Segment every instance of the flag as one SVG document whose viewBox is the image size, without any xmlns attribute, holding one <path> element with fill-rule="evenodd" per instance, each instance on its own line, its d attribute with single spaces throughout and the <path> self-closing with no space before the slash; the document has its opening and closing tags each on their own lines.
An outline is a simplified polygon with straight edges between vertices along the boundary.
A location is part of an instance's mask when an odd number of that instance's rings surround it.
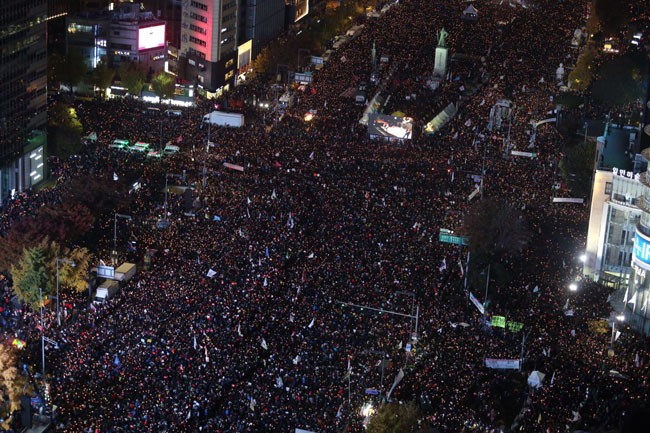
<svg viewBox="0 0 650 433">
<path fill-rule="evenodd" d="M 634 358 L 635 366 L 635 367 L 639 368 L 639 356 L 638 351 L 635 355 L 635 360 Z"/>
<path fill-rule="evenodd" d="M 252 202 L 250 198 L 248 196 L 247 198 L 247 203 L 249 206 Z"/>
<path fill-rule="evenodd" d="M 113 364 L 119 368 L 121 367 L 121 363 L 117 354 L 116 353 L 114 359 Z"/>
<path fill-rule="evenodd" d="M 569 316 L 570 317 L 574 316 L 574 310 L 572 309 L 570 309 L 565 312 L 565 316 Z"/>
<path fill-rule="evenodd" d="M 278 388 L 282 388 L 283 386 L 283 382 L 282 378 L 278 376 L 277 378 L 276 376 L 276 387 Z"/>
<path fill-rule="evenodd" d="M 315 318 L 314 317 L 308 326 L 310 328 L 312 328 L 313 327 L 315 322 Z"/>
<path fill-rule="evenodd" d="M 617 341 L 621 334 L 621 332 L 617 330 L 615 335 L 615 339 L 613 340 Z"/>
<path fill-rule="evenodd" d="M 309 156 L 309 159 L 313 160 L 314 158 L 314 153 L 313 150 Z"/>
<path fill-rule="evenodd" d="M 297 355 L 292 361 L 294 365 L 296 365 L 300 362 L 301 358 L 300 355 Z"/>
<path fill-rule="evenodd" d="M 458 263 L 458 265 L 460 269 L 461 275 L 462 278 L 464 275 L 464 268 L 463 268 L 461 260 L 459 258 Z"/>
<path fill-rule="evenodd" d="M 265 254 L 268 259 L 269 257 L 269 250 L 267 245 L 265 249 Z"/>
<path fill-rule="evenodd" d="M 264 338 L 262 338 L 261 343 L 261 347 L 266 350 L 268 350 L 268 346 Z"/>
<path fill-rule="evenodd" d="M 628 287 L 626 287 L 625 294 L 624 293 L 623 303 L 626 304 L 628 299 Z"/>
<path fill-rule="evenodd" d="M 268 282 L 266 277 L 265 276 L 263 283 L 263 287 L 267 287 L 268 286 Z"/>
<path fill-rule="evenodd" d="M 555 377 L 555 371 L 554 371 L 551 378 L 550 384 L 553 385 Z"/>
<path fill-rule="evenodd" d="M 566 302 L 563 309 L 566 310 L 568 309 L 569 305 L 569 299 L 567 298 Z"/>
<path fill-rule="evenodd" d="M 533 290 L 533 293 L 538 293 L 539 291 L 539 287 L 537 284 Z"/>
<path fill-rule="evenodd" d="M 404 373 L 403 369 L 400 368 L 400 369 L 394 380 L 393 384 L 388 392 L 386 396 L 387 400 L 390 400 L 390 396 L 395 388 L 401 381 L 404 377 Z"/>
<path fill-rule="evenodd" d="M 443 258 L 443 260 L 441 266 L 439 267 L 439 271 L 441 272 L 445 270 L 447 266 L 446 263 L 446 258 Z"/>
<path fill-rule="evenodd" d="M 252 397 L 251 396 L 250 403 L 250 410 L 253 411 L 254 411 L 254 410 L 256 404 L 256 400 Z"/>
<path fill-rule="evenodd" d="M 637 298 L 638 291 L 637 293 L 636 291 L 627 303 L 632 303 L 634 307 L 635 306 Z"/>
<path fill-rule="evenodd" d="M 294 317 L 295 319 L 294 313 L 290 313 L 289 320 L 292 324 L 294 321 Z"/>
<path fill-rule="evenodd" d="M 241 326 L 242 325 L 238 324 L 237 332 L 240 337 L 244 336 L 243 335 L 241 332 Z"/>
<path fill-rule="evenodd" d="M 275 189 L 273 189 L 271 196 L 271 198 L 275 200 L 277 197 L 277 195 Z"/>
<path fill-rule="evenodd" d="M 341 417 L 341 413 L 343 405 L 343 402 L 342 402 L 338 409 L 336 416 L 339 420 Z"/>
<path fill-rule="evenodd" d="M 209 278 L 213 278 L 217 273 L 213 269 L 209 269 L 208 274 L 207 272 L 207 277 Z"/>
<path fill-rule="evenodd" d="M 113 176 L 113 180 L 115 181 L 119 180 L 119 177 L 114 171 Z"/>
<path fill-rule="evenodd" d="M 196 351 L 197 347 L 197 340 L 195 335 L 193 338 L 193 347 Z"/>
<path fill-rule="evenodd" d="M 189 420 L 191 417 L 191 408 L 188 412 L 186 419 L 187 420 Z"/>
</svg>

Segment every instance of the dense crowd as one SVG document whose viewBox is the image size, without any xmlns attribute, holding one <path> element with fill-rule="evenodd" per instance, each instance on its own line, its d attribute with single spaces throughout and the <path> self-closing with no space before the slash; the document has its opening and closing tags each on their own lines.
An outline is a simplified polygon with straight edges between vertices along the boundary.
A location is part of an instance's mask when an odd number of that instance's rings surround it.
<svg viewBox="0 0 650 433">
<path fill-rule="evenodd" d="M 64 347 L 47 351 L 52 396 L 60 432 L 292 432 L 295 427 L 322 432 L 361 431 L 360 409 L 370 387 L 386 394 L 401 368 L 405 377 L 390 395 L 392 399 L 417 401 L 427 422 L 442 432 L 496 432 L 514 409 L 519 432 L 543 432 L 593 426 L 617 426 L 624 412 L 649 398 L 648 352 L 640 339 L 626 331 L 616 343 L 616 357 L 607 357 L 609 334 L 595 334 L 587 325 L 609 315 L 606 289 L 585 280 L 578 295 L 568 296 L 566 284 L 577 275 L 576 253 L 585 244 L 586 208 L 553 206 L 562 138 L 551 125 L 540 127 L 530 148 L 531 120 L 542 120 L 553 107 L 556 66 L 576 61 L 568 46 L 573 30 L 584 23 L 585 2 L 538 1 L 539 8 L 524 8 L 478 1 L 479 22 L 461 22 L 462 1 L 401 0 L 380 18 L 370 19 L 359 36 L 339 49 L 283 120 L 270 128 L 254 119 L 241 129 L 212 128 L 210 152 L 204 153 L 208 130 L 200 121 L 209 104 L 185 110 L 179 119 L 147 114 L 136 101 L 80 102 L 76 108 L 86 131 L 95 131 L 100 138 L 75 159 L 52 161 L 60 185 L 87 174 L 142 178 L 143 188 L 133 192 L 127 233 L 136 241 L 136 257 L 155 250 L 151 270 L 142 270 L 117 296 L 62 327 L 47 326 L 47 332 Z M 484 166 L 484 195 L 521 209 L 531 230 L 530 247 L 503 265 L 513 279 L 490 287 L 488 313 L 525 324 L 519 333 L 488 327 L 461 285 L 467 257 L 464 247 L 437 242 L 440 228 L 458 229 Z M 402 143 L 371 141 L 358 122 L 362 109 L 341 94 L 370 76 L 372 43 L 400 67 L 385 87 L 401 101 L 393 103 L 423 125 L 448 103 L 459 101 L 462 85 L 472 82 L 477 91 L 463 100 L 459 113 L 440 134 Z M 196 183 L 198 196 L 193 214 L 188 214 L 180 197 L 170 193 L 170 227 L 161 231 L 144 222 L 163 216 L 161 191 L 151 188 L 166 173 L 185 173 L 185 184 Z M 107 148 L 116 137 L 155 143 L 173 140 L 183 148 L 179 154 L 158 162 Z M 448 30 L 450 51 L 468 56 L 450 63 L 450 80 L 435 92 L 426 86 L 433 69 L 437 29 Z M 56 200 L 58 188 L 16 200 L 2 218 L 3 229 L 41 203 Z M 508 125 L 488 131 L 490 108 L 500 99 L 510 99 L 516 108 Z M 484 358 L 523 359 L 521 373 L 486 368 Z M 97 245 L 99 255 L 107 258 L 112 246 L 112 217 L 105 220 L 106 238 Z M 532 369 L 548 374 L 543 387 L 532 393 L 525 381 Z M 536 151 L 537 159 L 503 157 L 508 139 L 515 149 Z M 417 316 L 417 343 L 415 319 L 349 306 L 345 302 Z M 259 87 L 240 87 L 237 92 L 260 99 Z M 222 167 L 223 161 L 243 166 L 243 173 Z M 201 186 L 203 157 L 208 168 L 206 187 Z M 317 113 L 313 123 L 301 118 L 310 109 Z M 472 291 L 483 300 L 481 287 Z"/>
</svg>

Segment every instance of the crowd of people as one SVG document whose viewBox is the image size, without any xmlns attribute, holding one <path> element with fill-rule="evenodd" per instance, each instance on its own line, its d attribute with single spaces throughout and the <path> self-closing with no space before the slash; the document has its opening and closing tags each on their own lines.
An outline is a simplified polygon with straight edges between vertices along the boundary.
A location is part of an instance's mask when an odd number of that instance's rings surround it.
<svg viewBox="0 0 650 433">
<path fill-rule="evenodd" d="M 59 185 L 52 190 L 14 202 L 1 221 L 6 226 L 43 200 L 54 200 L 62 185 L 79 176 L 140 177 L 142 188 L 132 193 L 128 231 L 138 257 L 155 250 L 150 270 L 143 270 L 113 298 L 59 328 L 49 316 L 48 337 L 65 343 L 57 350 L 48 350 L 48 377 L 57 430 L 69 432 L 293 432 L 295 427 L 314 432 L 362 431 L 361 404 L 388 396 L 394 400 L 418 402 L 424 421 L 441 432 L 489 432 L 508 429 L 516 413 L 516 432 L 542 432 L 618 425 L 626 411 L 649 399 L 648 351 L 643 339 L 626 330 L 615 344 L 616 357 L 608 357 L 609 335 L 594 332 L 590 324 L 608 316 L 607 290 L 585 280 L 577 295 L 567 293 L 566 285 L 578 274 L 576 254 L 586 242 L 586 208 L 553 205 L 563 138 L 551 125 L 538 128 L 532 149 L 530 121 L 542 120 L 553 107 L 556 65 L 576 61 L 568 47 L 573 31 L 585 21 L 585 2 L 537 1 L 538 7 L 526 9 L 488 1 L 478 2 L 479 20 L 474 24 L 460 21 L 464 1 L 401 0 L 380 18 L 370 19 L 359 36 L 339 49 L 283 119 L 272 127 L 254 120 L 242 128 L 211 128 L 212 147 L 205 153 L 208 130 L 200 121 L 210 104 L 184 110 L 180 118 L 147 115 L 138 101 L 120 100 L 78 103 L 77 111 L 86 131 L 95 131 L 99 139 L 74 159 L 52 161 Z M 480 288 L 469 288 L 487 307 L 486 317 L 471 304 L 462 282 L 467 265 L 466 247 L 438 242 L 439 229 L 457 230 L 472 203 L 468 198 L 483 174 L 482 195 L 522 210 L 532 235 L 527 249 L 501 264 L 512 277 L 507 284 L 490 284 L 487 303 Z M 405 105 L 392 101 L 422 126 L 442 107 L 459 100 L 463 84 L 474 83 L 477 91 L 463 100 L 459 113 L 440 134 L 400 143 L 368 140 L 366 129 L 357 124 L 363 110 L 341 94 L 369 77 L 372 45 L 400 66 L 385 88 Z M 450 78 L 436 92 L 426 85 L 432 70 L 438 29 L 448 30 L 450 51 L 471 58 L 450 63 Z M 117 137 L 155 143 L 175 140 L 182 152 L 163 160 L 152 160 L 107 148 Z M 197 197 L 191 213 L 173 193 L 165 216 L 159 179 L 167 173 L 184 173 L 183 185 L 195 184 Z M 511 100 L 515 109 L 503 128 L 488 130 L 490 109 L 499 99 Z M 521 359 L 521 372 L 487 368 L 485 358 Z M 494 314 L 524 324 L 517 332 L 485 325 Z M 107 260 L 112 246 L 112 216 L 105 221 L 107 233 L 95 252 Z M 542 388 L 533 392 L 525 382 L 532 369 L 547 373 Z M 537 153 L 535 159 L 503 157 L 508 146 Z M 172 224 L 159 230 L 144 222 L 164 216 Z M 243 86 L 237 92 L 260 99 L 259 86 Z M 308 109 L 317 114 L 312 123 L 302 120 Z M 240 165 L 243 171 L 227 169 L 222 162 Z M 366 389 L 377 389 L 381 396 L 367 395 Z M 201 185 L 205 158 L 207 182 Z M 402 382 L 390 386 L 401 371 Z"/>
</svg>

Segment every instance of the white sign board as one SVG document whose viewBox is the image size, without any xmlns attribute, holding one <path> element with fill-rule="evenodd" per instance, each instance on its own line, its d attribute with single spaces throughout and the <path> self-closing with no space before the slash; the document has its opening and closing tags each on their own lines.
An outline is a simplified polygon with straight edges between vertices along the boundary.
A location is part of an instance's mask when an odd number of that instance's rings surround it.
<svg viewBox="0 0 650 433">
<path fill-rule="evenodd" d="M 485 364 L 487 368 L 500 369 L 520 369 L 520 359 L 503 359 L 485 358 Z"/>
<path fill-rule="evenodd" d="M 97 277 L 102 278 L 111 279 L 115 278 L 114 277 L 115 268 L 112 266 L 102 266 L 100 265 L 96 267 L 97 273 Z"/>
<path fill-rule="evenodd" d="M 535 158 L 537 157 L 537 153 L 533 152 L 528 152 L 512 150 L 511 153 L 511 155 L 516 156 L 522 156 L 531 158 Z"/>
<path fill-rule="evenodd" d="M 576 203 L 580 204 L 584 203 L 584 199 L 582 198 L 570 198 L 554 197 L 552 200 L 553 203 Z"/>
</svg>

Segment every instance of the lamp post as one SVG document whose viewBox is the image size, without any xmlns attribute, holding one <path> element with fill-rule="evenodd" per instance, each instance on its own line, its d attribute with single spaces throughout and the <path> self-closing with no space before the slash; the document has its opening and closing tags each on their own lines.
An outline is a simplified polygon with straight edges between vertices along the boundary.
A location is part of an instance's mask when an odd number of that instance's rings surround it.
<svg viewBox="0 0 650 433">
<path fill-rule="evenodd" d="M 42 380 L 45 381 L 45 343 L 44 332 L 43 309 L 42 288 L 39 287 L 40 314 L 41 332 L 41 340 L 42 358 Z"/>
<path fill-rule="evenodd" d="M 61 326 L 60 313 L 59 287 L 59 263 L 69 264 L 70 266 L 75 267 L 76 265 L 74 261 L 63 258 L 59 258 L 57 255 L 56 260 L 56 305 L 57 323 L 59 327 Z"/>
<path fill-rule="evenodd" d="M 114 238 L 113 247 L 114 245 L 113 252 L 113 265 L 115 265 L 117 261 L 116 236 L 117 230 L 117 218 L 122 218 L 128 220 L 132 220 L 132 217 L 128 215 L 118 213 L 114 213 Z"/>
<path fill-rule="evenodd" d="M 165 180 L 164 203 L 164 215 L 162 220 L 160 221 L 159 226 L 161 228 L 166 228 L 169 226 L 168 217 L 168 177 L 171 176 L 176 177 L 180 179 L 184 179 L 184 176 L 180 174 L 166 173 L 165 176 Z"/>
</svg>

